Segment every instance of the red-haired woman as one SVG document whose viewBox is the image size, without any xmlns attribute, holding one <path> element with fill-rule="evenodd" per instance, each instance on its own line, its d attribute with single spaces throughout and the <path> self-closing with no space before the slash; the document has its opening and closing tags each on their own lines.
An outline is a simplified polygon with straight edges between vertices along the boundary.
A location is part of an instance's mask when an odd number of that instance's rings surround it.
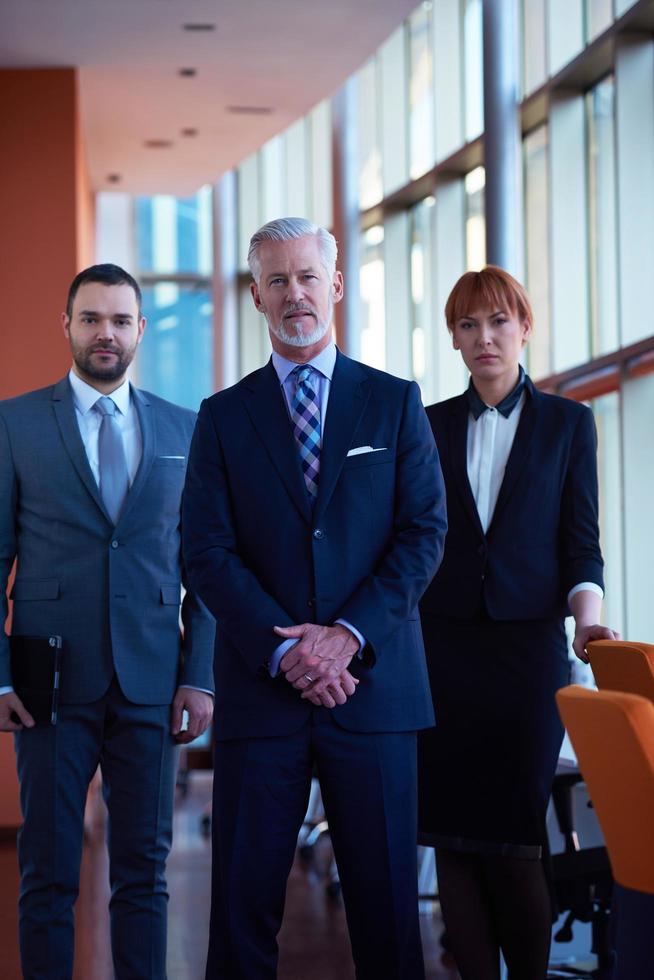
<svg viewBox="0 0 654 980">
<path fill-rule="evenodd" d="M 603 593 L 602 559 L 599 545 L 595 425 L 589 408 L 572 401 L 538 392 L 518 362 L 532 330 L 532 310 L 524 288 L 503 269 L 489 266 L 461 277 L 448 299 L 445 313 L 454 348 L 460 352 L 472 378 L 466 393 L 427 408 L 440 455 L 446 484 L 449 527 L 443 563 L 421 602 L 421 615 L 436 714 L 436 728 L 420 734 L 421 839 L 436 846 L 439 892 L 447 932 L 462 980 L 499 980 L 501 948 L 512 980 L 541 980 L 546 976 L 552 920 L 550 895 L 542 858 L 547 804 L 563 734 L 554 699 L 555 691 L 570 681 L 564 618 L 571 613 L 575 620 L 574 652 L 584 661 L 587 640 L 618 635 L 598 624 Z"/>
</svg>

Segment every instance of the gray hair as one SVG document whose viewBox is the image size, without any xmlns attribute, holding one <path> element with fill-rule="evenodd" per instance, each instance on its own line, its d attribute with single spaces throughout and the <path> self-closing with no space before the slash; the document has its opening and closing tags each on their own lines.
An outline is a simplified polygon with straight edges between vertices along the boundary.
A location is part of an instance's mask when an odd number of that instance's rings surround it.
<svg viewBox="0 0 654 980">
<path fill-rule="evenodd" d="M 258 253 L 260 245 L 267 241 L 275 241 L 282 242 L 300 238 L 311 235 L 317 238 L 321 262 L 330 278 L 334 275 L 336 267 L 337 251 L 337 242 L 333 235 L 326 229 L 304 218 L 291 217 L 277 219 L 269 222 L 260 228 L 251 238 L 249 248 L 247 260 L 253 278 L 258 285 L 261 274 L 261 264 Z"/>
</svg>

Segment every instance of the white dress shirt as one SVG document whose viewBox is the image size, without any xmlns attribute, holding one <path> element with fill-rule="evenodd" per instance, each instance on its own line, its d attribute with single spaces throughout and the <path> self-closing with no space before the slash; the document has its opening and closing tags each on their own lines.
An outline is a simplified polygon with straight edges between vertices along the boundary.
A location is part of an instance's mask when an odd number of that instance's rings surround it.
<svg viewBox="0 0 654 980">
<path fill-rule="evenodd" d="M 94 405 L 103 394 L 85 382 L 71 369 L 69 376 L 78 425 L 89 463 L 97 484 L 100 485 L 98 446 L 99 431 L 102 420 L 100 412 L 94 410 Z M 142 440 L 138 416 L 131 394 L 129 381 L 126 380 L 108 396 L 116 404 L 117 411 L 114 416 L 122 435 L 130 486 L 131 486 L 141 461 L 142 451 Z"/>
<path fill-rule="evenodd" d="M 491 522 L 527 394 L 523 390 L 517 403 L 507 418 L 493 406 L 489 406 L 475 419 L 473 412 L 469 411 L 467 434 L 467 473 L 483 531 L 486 533 Z M 592 582 L 583 582 L 574 586 L 567 595 L 568 604 L 574 594 L 583 590 L 589 590 L 603 597 L 604 593 L 600 586 Z"/>
</svg>

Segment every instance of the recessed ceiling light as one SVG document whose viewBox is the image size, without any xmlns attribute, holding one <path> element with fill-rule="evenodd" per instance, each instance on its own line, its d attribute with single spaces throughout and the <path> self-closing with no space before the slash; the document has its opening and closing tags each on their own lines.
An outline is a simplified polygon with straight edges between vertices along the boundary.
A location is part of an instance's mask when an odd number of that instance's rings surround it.
<svg viewBox="0 0 654 980">
<path fill-rule="evenodd" d="M 107 182 L 115 184 L 120 182 L 122 178 L 120 173 L 109 173 L 106 178 Z"/>
<path fill-rule="evenodd" d="M 178 74 L 182 77 L 194 77 L 197 73 L 197 69 L 190 67 L 187 67 L 179 69 Z"/>
<path fill-rule="evenodd" d="M 173 146 L 173 141 L 169 139 L 148 139 L 144 141 L 144 146 L 148 148 L 160 149 L 165 148 L 169 148 Z"/>
<path fill-rule="evenodd" d="M 232 106 L 227 106 L 227 112 L 234 114 L 257 115 L 267 115 L 273 113 L 273 108 L 266 106 L 230 105 Z"/>
<path fill-rule="evenodd" d="M 186 23 L 182 25 L 184 31 L 193 32 L 214 32 L 217 26 L 213 23 Z"/>
<path fill-rule="evenodd" d="M 198 129 L 194 127 L 186 127 L 181 129 L 181 135 L 184 137 L 196 137 L 198 134 Z"/>
</svg>

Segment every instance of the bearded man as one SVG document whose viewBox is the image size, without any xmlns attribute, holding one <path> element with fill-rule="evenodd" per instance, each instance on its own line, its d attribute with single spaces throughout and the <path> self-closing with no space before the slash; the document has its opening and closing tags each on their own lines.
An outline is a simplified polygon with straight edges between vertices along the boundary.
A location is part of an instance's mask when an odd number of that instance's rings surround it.
<svg viewBox="0 0 654 980">
<path fill-rule="evenodd" d="M 89 783 L 99 764 L 109 813 L 110 907 L 114 975 L 121 980 L 165 980 L 167 899 L 165 863 L 171 842 L 176 743 L 190 741 L 208 726 L 213 709 L 211 663 L 215 627 L 212 618 L 190 590 L 181 598 L 180 501 L 195 414 L 131 386 L 125 375 L 145 331 L 139 285 L 124 269 L 104 263 L 79 272 L 71 284 L 62 324 L 74 360 L 69 374 L 54 385 L 0 403 L 0 571 L 4 621 L 7 615 L 6 586 L 15 560 L 12 634 L 17 637 L 62 638 L 61 679 L 56 724 L 37 724 L 13 685 L 8 637 L 0 630 L 0 730 L 14 732 L 24 823 L 18 839 L 21 885 L 19 908 L 21 959 L 25 980 L 69 979 L 73 972 L 73 908 L 78 889 L 85 800 Z M 179 629 L 180 602 L 185 637 Z M 21 643 L 27 657 L 31 640 Z"/>
<path fill-rule="evenodd" d="M 207 979 L 275 978 L 286 883 L 307 804 L 312 773 L 317 772 L 340 874 L 357 976 L 361 980 L 420 980 L 424 975 L 418 918 L 416 871 L 416 730 L 434 723 L 416 603 L 440 563 L 446 526 L 442 478 L 436 448 L 421 404 L 418 386 L 350 360 L 337 350 L 332 339 L 332 311 L 344 293 L 334 236 L 305 219 L 289 218 L 269 222 L 251 238 L 249 257 L 254 305 L 266 318 L 273 350 L 269 364 L 202 404 L 191 449 L 183 507 L 185 557 L 191 585 L 218 619 L 214 666 L 216 690 L 212 913 Z"/>
</svg>

